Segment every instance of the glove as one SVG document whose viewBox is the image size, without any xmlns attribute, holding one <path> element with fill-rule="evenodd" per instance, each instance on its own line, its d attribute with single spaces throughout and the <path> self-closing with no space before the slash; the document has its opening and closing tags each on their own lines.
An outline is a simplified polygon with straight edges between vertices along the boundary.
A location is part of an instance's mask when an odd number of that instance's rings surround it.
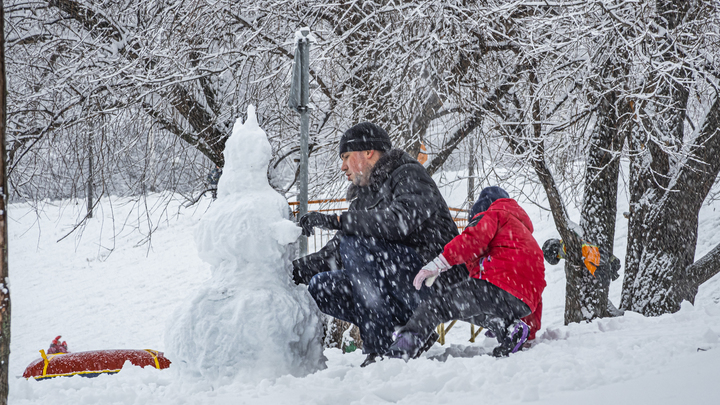
<svg viewBox="0 0 720 405">
<path fill-rule="evenodd" d="M 621 264 L 618 258 L 613 255 L 608 262 L 596 268 L 594 275 L 599 281 L 601 285 L 605 288 L 609 286 L 611 282 L 619 278 L 619 271 Z"/>
<path fill-rule="evenodd" d="M 441 253 L 440 255 L 424 266 L 421 269 L 417 274 L 413 282 L 414 287 L 418 290 L 420 290 L 424 280 L 426 286 L 430 287 L 440 273 L 450 268 L 451 266 Z"/>
<path fill-rule="evenodd" d="M 610 275 L 612 281 L 616 280 L 619 276 L 619 270 L 621 266 L 620 260 L 616 257 L 614 256 L 613 255 L 609 261 Z"/>
<path fill-rule="evenodd" d="M 611 280 L 606 268 L 604 266 L 600 266 L 596 268 L 594 275 L 594 276 L 598 281 L 603 288 L 605 288 L 609 286 L 611 282 Z"/>
<path fill-rule="evenodd" d="M 302 234 L 305 236 L 309 236 L 314 233 L 313 228 L 317 227 L 330 230 L 337 230 L 341 229 L 341 224 L 337 215 L 328 215 L 317 212 L 309 212 L 301 217 L 298 222 L 302 229 Z"/>
</svg>

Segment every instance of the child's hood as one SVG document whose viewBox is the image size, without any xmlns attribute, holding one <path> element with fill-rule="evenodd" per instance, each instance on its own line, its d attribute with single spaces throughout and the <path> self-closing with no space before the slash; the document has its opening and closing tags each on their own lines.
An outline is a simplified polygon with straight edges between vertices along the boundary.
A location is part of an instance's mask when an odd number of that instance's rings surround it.
<svg viewBox="0 0 720 405">
<path fill-rule="evenodd" d="M 505 212 L 515 217 L 532 233 L 534 230 L 531 220 L 527 214 L 519 205 L 514 199 L 508 198 L 504 198 L 494 201 L 491 205 L 486 212 L 495 211 Z"/>
</svg>

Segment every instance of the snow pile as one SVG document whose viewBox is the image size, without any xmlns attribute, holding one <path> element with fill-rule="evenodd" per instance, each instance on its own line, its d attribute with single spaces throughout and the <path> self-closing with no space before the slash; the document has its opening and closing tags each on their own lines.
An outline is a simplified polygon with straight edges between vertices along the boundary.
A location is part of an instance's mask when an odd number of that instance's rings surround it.
<svg viewBox="0 0 720 405">
<path fill-rule="evenodd" d="M 140 218 L 139 206 L 161 206 L 162 195 L 150 194 L 143 205 L 121 198 L 101 198 L 101 208 L 88 223 L 81 238 L 63 238 L 85 214 L 83 201 L 46 202 L 39 216 L 28 203 L 8 206 L 10 277 L 13 310 L 9 384 L 11 405 L 144 404 L 160 405 L 273 404 L 462 404 L 466 403 L 576 405 L 643 404 L 664 405 L 717 403 L 720 392 L 720 274 L 702 285 L 692 306 L 685 302 L 679 312 L 649 319 L 628 311 L 624 316 L 564 326 L 565 279 L 563 265 L 546 266 L 547 287 L 543 294 L 543 326 L 533 347 L 500 360 L 487 355 L 497 342 L 481 333 L 473 343 L 469 342 L 470 325 L 458 322 L 446 337 L 446 345 L 436 344 L 429 352 L 407 363 L 398 359 L 387 359 L 360 369 L 364 356 L 360 351 L 344 354 L 338 349 L 325 349 L 327 368 L 305 376 L 236 379 L 226 385 L 205 376 L 222 371 L 203 369 L 198 361 L 214 352 L 222 362 L 236 348 L 243 351 L 251 342 L 234 334 L 248 334 L 255 346 L 260 338 L 246 330 L 255 328 L 257 333 L 269 333 L 270 323 L 258 323 L 252 314 L 265 322 L 275 315 L 236 295 L 251 296 L 253 288 L 270 295 L 295 295 L 294 286 L 286 287 L 287 275 L 281 267 L 254 271 L 244 267 L 220 269 L 220 263 L 231 260 L 244 261 L 257 251 L 247 247 L 245 255 L 222 253 L 222 258 L 210 264 L 202 262 L 196 253 L 192 236 L 201 222 L 200 241 L 217 238 L 216 244 L 198 245 L 206 259 L 211 248 L 230 252 L 241 232 L 211 232 L 207 221 L 231 225 L 237 212 L 221 211 L 220 205 L 247 204 L 266 213 L 274 203 L 274 194 L 254 192 L 258 203 L 246 202 L 227 188 L 235 185 L 230 169 L 235 161 L 229 163 L 221 185 L 228 193 L 211 204 L 209 197 L 189 208 L 174 200 L 167 209 L 152 214 L 152 247 L 140 243 L 150 230 L 126 225 L 117 237 L 107 229 L 121 218 Z M 20 377 L 24 369 L 60 333 L 72 351 L 103 349 L 155 349 L 165 352 L 173 363 L 167 371 L 126 366 L 120 373 L 93 378 L 71 377 L 37 381 Z M 720 243 L 720 201 L 704 204 L 699 217 L 697 259 Z M 551 215 L 518 192 L 519 202 L 532 218 L 538 242 L 557 235 Z M 172 353 L 179 343 L 204 347 L 212 332 L 217 340 L 212 342 L 217 351 L 193 352 L 192 363 Z M 466 184 L 461 180 L 441 189 L 450 206 L 459 207 L 466 197 Z M 185 296 L 221 296 L 222 286 L 236 294 L 224 300 L 187 306 L 173 314 Z M 624 259 L 627 222 L 619 213 L 615 244 L 615 254 Z M 258 372 L 281 371 L 282 363 L 269 356 L 265 364 L 259 361 Z M 611 284 L 611 298 L 617 303 L 622 283 L 622 278 Z M 618 198 L 618 211 L 627 210 L 627 192 L 623 189 Z M 267 226 L 254 225 L 253 238 L 266 238 Z M 227 361 L 248 377 L 249 363 Z M 273 338 L 263 335 L 263 347 L 281 347 Z M 264 223 L 283 222 L 275 211 Z M 579 210 L 569 208 L 571 219 L 579 219 Z M 194 324 L 189 317 L 208 317 Z M 221 275 L 234 282 L 221 284 Z M 200 376 L 187 378 L 187 370 Z M 468 174 L 459 172 L 456 177 L 465 179 Z M 263 259 L 271 256 L 263 247 Z M 278 331 L 285 339 L 290 332 Z M 213 333 L 210 325 L 224 333 Z M 164 328 L 169 319 L 173 327 Z"/>
<path fill-rule="evenodd" d="M 218 199 L 204 216 L 196 231 L 195 238 L 200 257 L 211 265 L 212 275 L 191 300 L 180 307 L 169 322 L 166 336 L 167 356 L 187 374 L 222 384 L 235 380 L 252 381 L 289 374 L 301 376 L 325 367 L 322 345 L 322 326 L 317 308 L 306 290 L 293 284 L 290 275 L 291 244 L 300 236 L 300 229 L 288 219 L 289 213 L 287 201 L 269 186 L 266 173 L 271 156 L 271 148 L 264 131 L 257 124 L 254 108 L 250 106 L 245 124 L 240 119 L 236 122 L 224 153 L 226 164 L 218 186 Z"/>
</svg>

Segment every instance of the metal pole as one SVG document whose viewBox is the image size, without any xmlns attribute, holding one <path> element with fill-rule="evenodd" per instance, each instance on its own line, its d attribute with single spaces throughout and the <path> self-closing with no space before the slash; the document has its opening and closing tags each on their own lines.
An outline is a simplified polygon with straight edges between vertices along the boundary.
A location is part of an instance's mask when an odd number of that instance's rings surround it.
<svg viewBox="0 0 720 405">
<path fill-rule="evenodd" d="M 87 218 L 92 218 L 93 216 L 93 151 L 92 143 L 93 139 L 93 134 L 96 127 L 95 123 L 90 122 L 90 131 L 88 131 L 87 147 L 88 155 L 88 168 L 87 191 Z"/>
<path fill-rule="evenodd" d="M 299 107 L 301 118 L 299 182 L 299 192 L 298 196 L 299 208 L 299 217 L 308 213 L 308 166 L 309 144 L 309 113 L 308 109 L 309 99 L 309 51 L 310 45 L 308 36 L 309 32 L 308 28 L 300 31 L 304 38 L 299 39 L 298 47 L 301 61 L 295 61 L 301 63 L 301 106 Z M 300 251 L 300 256 L 306 256 L 308 249 L 308 242 L 307 237 L 301 236 L 299 247 Z"/>
<path fill-rule="evenodd" d="M 469 204 L 469 208 L 471 208 L 475 201 L 474 195 L 475 187 L 475 168 L 476 164 L 475 153 L 474 141 L 472 137 L 469 140 L 469 151 L 468 172 L 468 176 L 467 199 Z M 468 222 L 469 220 L 472 218 L 468 218 Z"/>
</svg>

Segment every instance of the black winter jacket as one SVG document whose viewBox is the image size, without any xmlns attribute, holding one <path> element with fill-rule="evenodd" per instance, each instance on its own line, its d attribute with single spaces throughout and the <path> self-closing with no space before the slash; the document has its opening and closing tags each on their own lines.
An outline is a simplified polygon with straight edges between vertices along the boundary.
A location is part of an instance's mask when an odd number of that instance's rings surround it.
<svg viewBox="0 0 720 405">
<path fill-rule="evenodd" d="M 403 244 L 414 248 L 424 261 L 428 262 L 442 252 L 444 245 L 458 234 L 457 227 L 442 196 L 435 183 L 420 163 L 401 150 L 395 149 L 383 155 L 374 166 L 370 175 L 369 185 L 365 187 L 350 186 L 349 197 L 353 198 L 348 211 L 341 214 L 342 234 L 366 236 Z"/>
<path fill-rule="evenodd" d="M 443 251 L 444 245 L 458 235 L 457 227 L 442 196 L 435 183 L 422 165 L 402 150 L 393 149 L 381 157 L 376 163 L 370 175 L 370 184 L 365 187 L 350 186 L 347 199 L 351 201 L 349 210 L 341 214 L 342 229 L 318 252 L 294 261 L 294 266 L 304 268 L 303 273 L 310 269 L 313 274 L 343 267 L 337 249 L 340 235 L 354 235 L 372 237 L 406 245 L 415 249 L 426 264 Z"/>
</svg>

